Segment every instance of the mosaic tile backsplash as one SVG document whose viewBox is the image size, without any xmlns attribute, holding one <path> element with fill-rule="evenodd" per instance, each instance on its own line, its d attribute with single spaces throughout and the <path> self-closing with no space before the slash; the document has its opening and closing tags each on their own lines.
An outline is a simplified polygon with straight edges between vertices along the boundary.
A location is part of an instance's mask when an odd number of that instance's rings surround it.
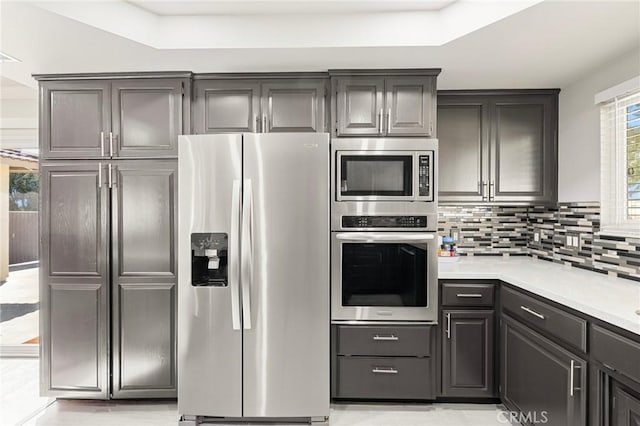
<svg viewBox="0 0 640 426">
<path fill-rule="evenodd" d="M 604 273 L 612 273 L 620 277 L 640 281 L 640 238 L 619 237 L 600 235 L 596 235 L 600 229 L 600 206 L 596 201 L 587 203 L 561 203 L 556 207 L 533 206 L 535 207 L 447 205 L 439 207 L 438 230 L 441 235 L 457 236 L 457 245 L 460 253 L 464 255 L 527 255 L 542 259 Z"/>
</svg>

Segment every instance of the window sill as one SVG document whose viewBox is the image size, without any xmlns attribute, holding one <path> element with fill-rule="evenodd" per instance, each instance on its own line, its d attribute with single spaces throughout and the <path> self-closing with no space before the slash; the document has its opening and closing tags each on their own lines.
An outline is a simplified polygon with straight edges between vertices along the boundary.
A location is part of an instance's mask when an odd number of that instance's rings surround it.
<svg viewBox="0 0 640 426">
<path fill-rule="evenodd" d="M 602 230 L 595 233 L 596 236 L 609 236 L 631 238 L 640 238 L 640 229 L 620 228 L 607 228 Z"/>
</svg>

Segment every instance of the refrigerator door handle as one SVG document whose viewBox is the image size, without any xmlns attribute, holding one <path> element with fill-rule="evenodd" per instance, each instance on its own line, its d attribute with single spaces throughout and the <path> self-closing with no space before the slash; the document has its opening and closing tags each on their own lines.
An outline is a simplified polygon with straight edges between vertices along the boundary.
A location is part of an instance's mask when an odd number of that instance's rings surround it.
<svg viewBox="0 0 640 426">
<path fill-rule="evenodd" d="M 242 296 L 243 329 L 251 329 L 251 297 L 250 293 L 252 284 L 253 261 L 252 257 L 253 253 L 253 228 L 252 224 L 253 208 L 252 183 L 250 178 L 244 180 L 242 211 L 242 229 L 241 236 L 242 240 L 241 247 L 242 266 L 241 270 Z"/>
<path fill-rule="evenodd" d="M 232 325 L 234 330 L 240 330 L 241 326 L 240 301 L 240 279 L 239 275 L 240 261 L 240 214 L 241 192 L 241 181 L 238 179 L 234 179 L 232 189 L 231 218 L 231 228 L 229 245 L 230 247 L 229 272 L 229 282 L 231 293 Z"/>
</svg>

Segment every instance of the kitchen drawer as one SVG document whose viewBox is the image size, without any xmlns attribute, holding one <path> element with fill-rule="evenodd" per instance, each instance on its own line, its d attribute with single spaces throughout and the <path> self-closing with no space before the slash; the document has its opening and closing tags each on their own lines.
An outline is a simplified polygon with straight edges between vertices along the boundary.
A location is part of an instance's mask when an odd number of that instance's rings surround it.
<svg viewBox="0 0 640 426">
<path fill-rule="evenodd" d="M 442 284 L 442 306 L 465 306 L 490 307 L 494 305 L 494 284 L 455 283 L 446 282 Z"/>
<path fill-rule="evenodd" d="M 405 358 L 383 357 L 347 357 L 339 356 L 337 362 L 337 387 L 336 398 L 388 399 L 434 399 L 431 358 Z"/>
<path fill-rule="evenodd" d="M 619 335 L 609 330 L 593 325 L 590 330 L 590 353 L 593 358 L 608 366 L 639 383 L 640 383 L 640 343 Z"/>
<path fill-rule="evenodd" d="M 430 356 L 431 331 L 433 327 L 429 326 L 337 326 L 337 346 L 336 351 L 338 355 L 396 356 Z"/>
<path fill-rule="evenodd" d="M 501 299 L 502 309 L 509 312 L 513 316 L 526 322 L 560 339 L 584 352 L 586 349 L 586 321 L 569 313 L 556 308 L 547 303 L 530 297 L 509 288 L 502 287 L 501 294 Z"/>
</svg>

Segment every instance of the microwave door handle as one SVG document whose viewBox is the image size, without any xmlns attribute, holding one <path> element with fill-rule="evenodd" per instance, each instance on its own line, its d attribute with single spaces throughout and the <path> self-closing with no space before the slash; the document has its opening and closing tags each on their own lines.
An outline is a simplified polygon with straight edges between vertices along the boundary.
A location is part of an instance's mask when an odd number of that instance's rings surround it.
<svg viewBox="0 0 640 426">
<path fill-rule="evenodd" d="M 368 232 L 364 233 L 352 232 L 340 233 L 336 234 L 336 239 L 342 241 L 370 242 L 377 241 L 423 241 L 435 239 L 435 233 L 378 233 Z"/>
</svg>

